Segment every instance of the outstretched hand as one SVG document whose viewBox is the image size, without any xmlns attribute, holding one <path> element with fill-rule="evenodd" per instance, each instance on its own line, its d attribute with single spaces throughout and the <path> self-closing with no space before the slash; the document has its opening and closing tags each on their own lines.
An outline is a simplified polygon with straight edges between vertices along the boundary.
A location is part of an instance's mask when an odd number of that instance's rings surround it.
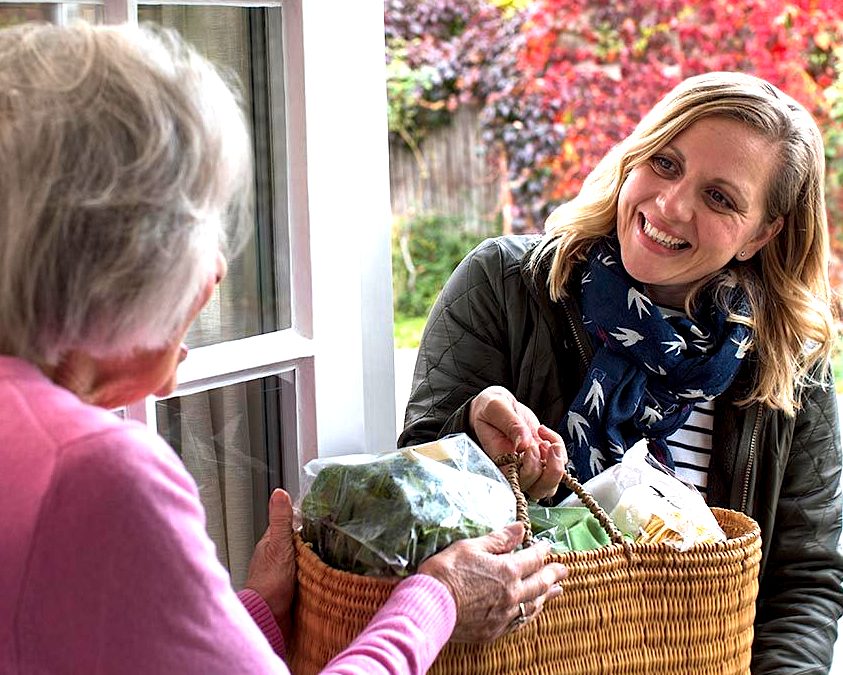
<svg viewBox="0 0 843 675">
<path fill-rule="evenodd" d="M 532 410 L 518 401 L 505 387 L 492 386 L 483 390 L 473 400 L 470 406 L 469 418 L 472 429 L 485 452 L 493 459 L 505 454 L 514 452 L 522 455 L 522 466 L 519 476 L 522 490 L 535 500 L 555 494 L 568 460 L 566 450 L 561 436 L 551 429 L 541 424 Z"/>
<path fill-rule="evenodd" d="M 452 639 L 461 642 L 480 642 L 492 640 L 534 618 L 542 610 L 544 603 L 562 592 L 557 583 L 567 575 L 567 569 L 559 563 L 543 564 L 550 546 L 542 542 L 527 549 L 512 553 L 522 540 L 524 533 L 523 525 L 516 523 L 482 537 L 458 541 L 439 553 L 424 561 L 417 572 L 435 577 L 448 587 L 456 603 L 457 620 Z"/>
<path fill-rule="evenodd" d="M 272 493 L 269 503 L 269 524 L 262 538 L 257 544 L 249 566 L 248 577 L 245 586 L 257 592 L 269 607 L 279 626 L 286 641 L 290 641 L 292 634 L 292 623 L 291 610 L 295 592 L 296 567 L 292 525 L 293 513 L 291 500 L 289 495 L 285 490 L 277 489 Z"/>
</svg>

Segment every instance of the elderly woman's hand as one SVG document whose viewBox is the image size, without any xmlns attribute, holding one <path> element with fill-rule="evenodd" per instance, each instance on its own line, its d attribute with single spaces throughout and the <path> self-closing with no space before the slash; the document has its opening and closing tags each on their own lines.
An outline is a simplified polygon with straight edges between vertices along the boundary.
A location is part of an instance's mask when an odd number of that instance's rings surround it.
<svg viewBox="0 0 843 675">
<path fill-rule="evenodd" d="M 288 493 L 280 489 L 276 489 L 271 496 L 269 503 L 269 524 L 262 538 L 257 544 L 249 567 L 248 576 L 245 586 L 257 592 L 269 607 L 279 626 L 286 641 L 290 641 L 292 634 L 292 624 L 291 609 L 295 591 L 296 569 L 292 524 L 293 515 L 291 499 Z"/>
<path fill-rule="evenodd" d="M 483 537 L 458 541 L 421 564 L 417 572 L 432 576 L 446 585 L 455 599 L 457 618 L 452 639 L 461 642 L 479 642 L 492 640 L 534 618 L 541 610 L 545 602 L 563 592 L 556 582 L 563 580 L 568 570 L 558 563 L 543 564 L 550 547 L 543 542 L 526 549 L 512 553 L 523 538 L 524 530 L 522 524 L 513 524 Z"/>
<path fill-rule="evenodd" d="M 483 390 L 473 400 L 470 406 L 469 416 L 472 429 L 485 452 L 494 459 L 504 454 L 515 452 L 522 454 L 523 464 L 519 475 L 522 489 L 536 500 L 555 494 L 568 460 L 563 440 L 556 432 L 541 424 L 531 409 L 521 403 L 504 387 L 492 386 Z"/>
</svg>

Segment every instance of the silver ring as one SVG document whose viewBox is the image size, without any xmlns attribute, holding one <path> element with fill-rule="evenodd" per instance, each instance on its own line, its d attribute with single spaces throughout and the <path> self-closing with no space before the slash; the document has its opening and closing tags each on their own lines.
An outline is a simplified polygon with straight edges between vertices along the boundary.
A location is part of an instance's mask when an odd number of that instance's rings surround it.
<svg viewBox="0 0 843 675">
<path fill-rule="evenodd" d="M 526 606 L 524 602 L 518 602 L 519 611 L 519 615 L 512 619 L 508 626 L 508 631 L 515 631 L 528 622 L 528 618 Z"/>
</svg>

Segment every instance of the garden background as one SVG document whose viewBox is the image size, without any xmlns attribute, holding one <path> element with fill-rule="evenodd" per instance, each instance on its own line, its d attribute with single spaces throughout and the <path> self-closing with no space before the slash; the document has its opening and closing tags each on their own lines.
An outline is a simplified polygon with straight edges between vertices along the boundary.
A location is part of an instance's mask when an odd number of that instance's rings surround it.
<svg viewBox="0 0 843 675">
<path fill-rule="evenodd" d="M 485 237 L 505 233 L 540 232 L 550 210 L 576 194 L 584 178 L 611 146 L 628 134 L 642 115 L 667 91 L 687 76 L 712 70 L 738 70 L 764 77 L 803 103 L 817 118 L 826 144 L 828 210 L 833 246 L 831 273 L 835 289 L 843 290 L 843 53 L 843 3 L 836 1 L 732 0 L 616 2 L 601 0 L 384 0 L 389 113 L 392 210 L 394 215 L 393 259 L 396 348 L 415 348 L 428 311 L 446 278 L 466 252 Z"/>
</svg>

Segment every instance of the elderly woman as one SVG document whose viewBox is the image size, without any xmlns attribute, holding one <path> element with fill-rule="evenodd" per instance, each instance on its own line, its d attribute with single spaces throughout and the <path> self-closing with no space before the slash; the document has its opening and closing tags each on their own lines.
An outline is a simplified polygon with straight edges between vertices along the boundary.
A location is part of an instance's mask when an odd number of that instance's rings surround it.
<svg viewBox="0 0 843 675">
<path fill-rule="evenodd" d="M 118 419 L 109 409 L 173 389 L 176 366 L 186 355 L 182 337 L 221 279 L 248 223 L 236 199 L 250 191 L 249 136 L 235 96 L 213 68 L 170 32 L 79 26 L 69 28 L 30 26 L 0 32 L 0 458 L 2 530 L 0 548 L 0 672 L 95 673 L 284 673 L 282 629 L 288 632 L 295 579 L 289 496 L 279 489 L 270 500 L 270 525 L 253 558 L 247 586 L 237 598 L 204 530 L 204 516 L 195 484 L 172 449 L 144 426 Z M 557 593 L 562 566 L 543 566 L 542 549 L 511 553 L 524 533 L 519 524 L 485 537 L 460 542 L 423 563 L 419 573 L 402 582 L 364 633 L 327 668 L 327 672 L 424 672 L 450 635 L 465 641 L 498 637 Z"/>
<path fill-rule="evenodd" d="M 823 187 L 824 153 L 819 129 L 804 108 L 767 82 L 742 74 L 713 73 L 688 79 L 669 93 L 591 173 L 578 196 L 552 213 L 544 237 L 506 237 L 482 243 L 459 265 L 432 311 L 421 344 L 401 445 L 460 431 L 472 433 L 492 456 L 515 449 L 525 453 L 522 481 L 535 498 L 553 497 L 567 461 L 582 481 L 617 462 L 632 442 L 648 437 L 653 453 L 703 492 L 709 504 L 744 511 L 760 523 L 763 551 L 752 667 L 753 673 L 824 673 L 828 670 L 843 604 L 843 561 L 837 551 L 841 516 L 840 482 L 841 454 L 836 402 L 828 359 L 833 340 L 827 228 Z M 564 439 L 565 451 L 544 448 L 544 441 Z"/>
</svg>

